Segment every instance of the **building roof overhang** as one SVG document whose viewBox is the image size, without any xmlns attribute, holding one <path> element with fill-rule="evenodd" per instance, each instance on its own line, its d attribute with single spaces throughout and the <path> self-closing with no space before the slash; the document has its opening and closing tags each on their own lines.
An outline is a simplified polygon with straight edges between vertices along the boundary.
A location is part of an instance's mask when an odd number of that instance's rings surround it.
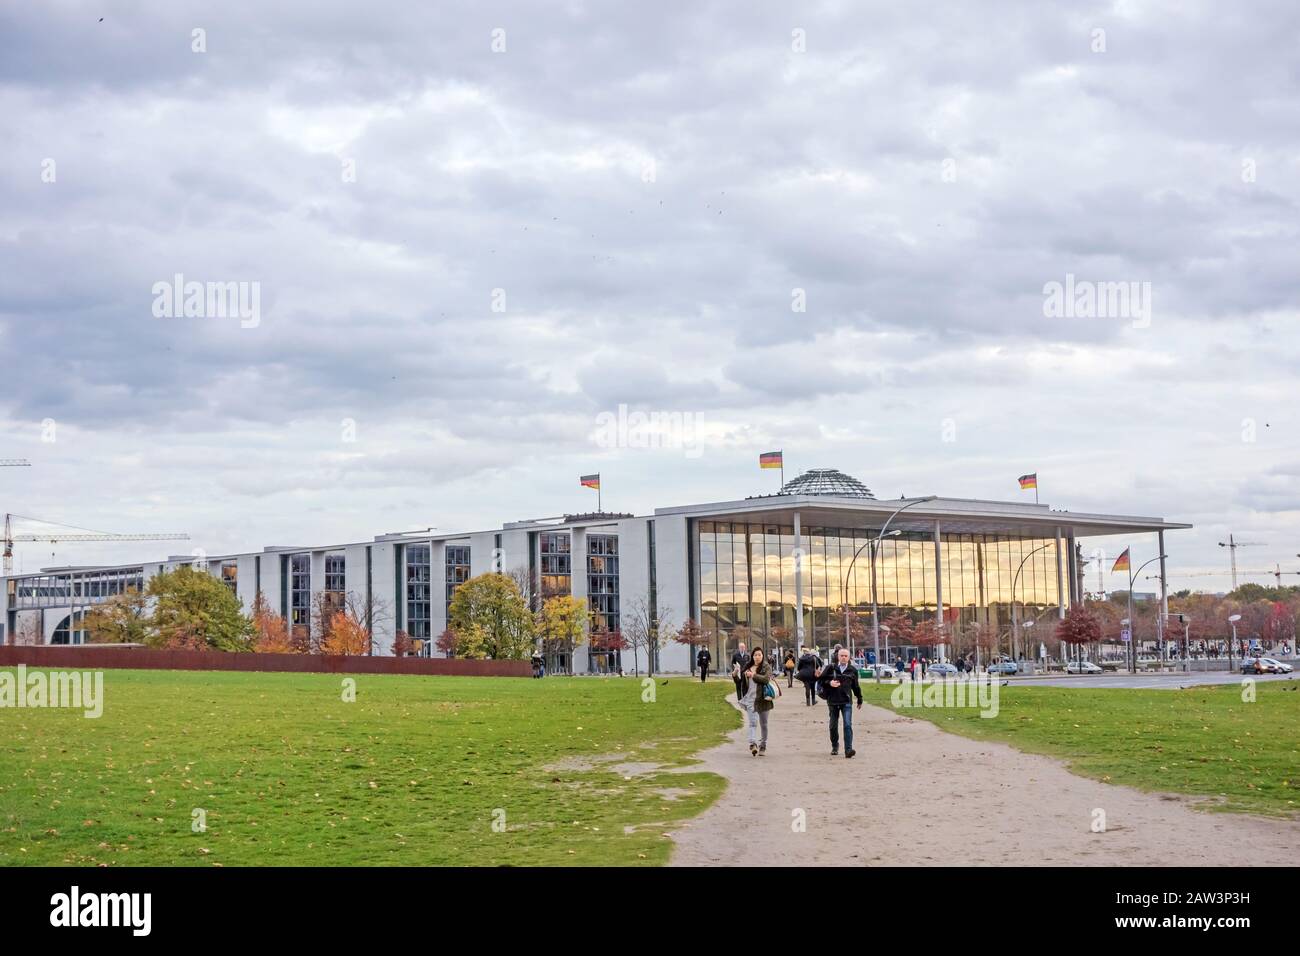
<svg viewBox="0 0 1300 956">
<path fill-rule="evenodd" d="M 1062 533 L 1078 537 L 1190 529 L 1190 524 L 1171 522 L 1159 517 L 1099 514 L 1056 510 L 1045 504 L 937 497 L 933 500 L 909 507 L 890 522 L 890 529 L 905 531 L 933 531 L 936 520 L 944 533 L 992 533 L 1021 535 L 1054 536 L 1059 526 Z M 879 528 L 892 513 L 913 499 L 878 500 L 811 495 L 775 495 L 734 501 L 656 509 L 655 516 L 684 516 L 695 519 L 764 522 L 792 525 L 795 513 L 799 513 L 802 527 Z"/>
</svg>

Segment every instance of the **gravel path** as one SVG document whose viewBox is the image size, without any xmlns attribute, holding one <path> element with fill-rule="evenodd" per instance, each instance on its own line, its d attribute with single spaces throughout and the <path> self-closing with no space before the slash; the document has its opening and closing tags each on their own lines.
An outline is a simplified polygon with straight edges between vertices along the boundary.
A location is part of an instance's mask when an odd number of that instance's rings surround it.
<svg viewBox="0 0 1300 956">
<path fill-rule="evenodd" d="M 1300 822 L 1194 810 L 1185 797 L 1145 793 L 1073 775 L 1052 758 L 1022 753 L 1006 745 L 971 740 L 869 704 L 855 714 L 856 758 L 830 757 L 825 703 L 806 707 L 797 681 L 772 712 L 768 755 L 750 756 L 743 727 L 727 743 L 702 754 L 704 768 L 726 777 L 729 787 L 714 807 L 675 831 L 672 865 L 1139 865 L 1293 865 L 1300 856 Z M 1095 808 L 1105 811 L 1106 832 L 1092 832 Z M 801 833 L 796 827 L 801 811 L 807 826 Z"/>
</svg>

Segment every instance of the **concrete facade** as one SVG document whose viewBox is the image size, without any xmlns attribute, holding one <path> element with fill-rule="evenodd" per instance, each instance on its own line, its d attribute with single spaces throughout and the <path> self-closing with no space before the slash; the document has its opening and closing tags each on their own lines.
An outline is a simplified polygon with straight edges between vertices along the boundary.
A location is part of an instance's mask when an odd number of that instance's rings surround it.
<svg viewBox="0 0 1300 956">
<path fill-rule="evenodd" d="M 820 529 L 859 529 L 859 534 L 904 533 L 926 540 L 935 567 L 944 567 L 946 535 L 969 533 L 1010 535 L 1056 542 L 1050 565 L 1062 614 L 1075 597 L 1076 565 L 1073 545 L 1077 537 L 1152 532 L 1191 527 L 1154 518 L 1069 513 L 1045 505 L 938 498 L 880 501 L 870 497 L 785 493 L 735 501 L 657 509 L 652 515 L 579 515 L 510 523 L 499 529 L 466 533 L 426 532 L 378 536 L 370 541 L 311 547 L 274 546 L 234 555 L 204 556 L 198 565 L 218 578 L 232 563 L 237 570 L 234 590 L 244 608 L 250 612 L 260 591 L 273 611 L 288 616 L 291 610 L 284 573 L 294 555 L 308 556 L 312 599 L 324 592 L 328 556 L 344 558 L 344 590 L 351 604 L 371 611 L 375 654 L 390 655 L 396 630 L 424 629 L 421 655 L 440 656 L 433 642 L 446 629 L 451 549 L 469 548 L 470 576 L 502 572 L 538 583 L 541 564 L 540 543 L 542 534 L 567 535 L 570 547 L 569 593 L 595 608 L 596 594 L 589 594 L 588 549 L 591 535 L 617 535 L 617 561 L 597 565 L 617 568 L 616 603 L 625 623 L 630 609 L 639 601 L 657 610 L 662 636 L 658 670 L 679 673 L 690 671 L 694 652 L 670 637 L 688 618 L 701 622 L 707 609 L 701 606 L 700 522 L 729 527 L 800 527 L 800 545 L 791 569 L 799 607 L 811 606 L 812 575 L 803 565 L 803 549 Z M 187 561 L 183 557 L 131 566 L 56 568 L 5 579 L 4 642 L 10 644 L 34 612 L 40 616 L 40 639 L 50 644 L 65 617 L 105 598 L 106 578 L 144 580 Z M 414 547 L 429 549 L 428 588 L 408 562 Z M 593 665 L 589 649 L 582 645 L 574 654 L 573 671 L 585 672 Z M 427 601 L 427 623 L 410 615 Z M 944 589 L 940 577 L 938 620 L 943 620 Z M 631 651 L 623 652 L 622 668 L 632 670 Z M 920 613 L 935 613 L 932 603 Z M 646 667 L 643 652 L 637 666 Z"/>
</svg>

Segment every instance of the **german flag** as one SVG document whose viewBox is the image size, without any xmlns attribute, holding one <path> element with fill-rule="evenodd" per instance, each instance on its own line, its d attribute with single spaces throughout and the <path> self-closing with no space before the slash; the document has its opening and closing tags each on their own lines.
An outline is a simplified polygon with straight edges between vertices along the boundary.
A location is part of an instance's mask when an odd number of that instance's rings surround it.
<svg viewBox="0 0 1300 956">
<path fill-rule="evenodd" d="M 1037 480 L 1036 473 L 1021 475 L 1018 479 L 1021 490 L 1037 489 Z"/>
<path fill-rule="evenodd" d="M 772 451 L 774 452 L 760 453 L 759 460 L 761 469 L 768 469 L 772 468 L 779 469 L 783 467 L 783 451 Z"/>
<path fill-rule="evenodd" d="M 600 474 L 596 474 L 580 476 L 580 482 L 581 486 L 598 490 L 600 489 Z"/>
<path fill-rule="evenodd" d="M 1116 560 L 1112 568 L 1112 572 L 1122 571 L 1126 571 L 1130 570 L 1130 554 L 1127 547 L 1122 554 Z"/>
</svg>

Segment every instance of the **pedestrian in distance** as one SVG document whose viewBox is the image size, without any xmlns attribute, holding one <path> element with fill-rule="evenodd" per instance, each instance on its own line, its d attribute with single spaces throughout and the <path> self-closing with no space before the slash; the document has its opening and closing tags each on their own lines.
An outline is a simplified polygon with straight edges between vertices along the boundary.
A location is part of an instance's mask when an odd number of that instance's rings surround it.
<svg viewBox="0 0 1300 956">
<path fill-rule="evenodd" d="M 774 706 L 774 699 L 777 689 L 772 679 L 774 675 L 762 649 L 756 647 L 749 664 L 743 675 L 748 683 L 745 699 L 748 716 L 748 730 L 749 748 L 752 756 L 765 756 L 768 737 L 769 715 Z"/>
<path fill-rule="evenodd" d="M 748 689 L 748 683 L 743 673 L 748 669 L 750 659 L 745 642 L 740 642 L 737 651 L 733 653 L 730 661 L 732 678 L 735 685 L 737 702 L 741 700 L 745 695 Z"/>
<path fill-rule="evenodd" d="M 805 706 L 814 706 L 817 700 L 816 683 L 819 671 L 819 661 L 809 648 L 804 648 L 797 662 L 796 674 L 805 687 Z"/>
<path fill-rule="evenodd" d="M 839 724 L 842 718 L 844 729 L 845 758 L 854 757 L 852 717 L 854 697 L 859 711 L 863 703 L 857 670 L 851 664 L 848 651 L 841 648 L 837 663 L 828 664 L 819 676 L 818 684 L 827 702 L 829 714 L 829 728 L 832 756 L 838 756 L 840 739 Z"/>
<path fill-rule="evenodd" d="M 711 663 L 711 654 L 706 647 L 702 647 L 697 654 L 696 664 L 699 669 L 701 683 L 707 680 L 708 669 Z"/>
<path fill-rule="evenodd" d="M 787 651 L 784 658 L 783 667 L 787 677 L 787 688 L 792 688 L 793 680 L 797 665 L 793 651 Z"/>
</svg>

